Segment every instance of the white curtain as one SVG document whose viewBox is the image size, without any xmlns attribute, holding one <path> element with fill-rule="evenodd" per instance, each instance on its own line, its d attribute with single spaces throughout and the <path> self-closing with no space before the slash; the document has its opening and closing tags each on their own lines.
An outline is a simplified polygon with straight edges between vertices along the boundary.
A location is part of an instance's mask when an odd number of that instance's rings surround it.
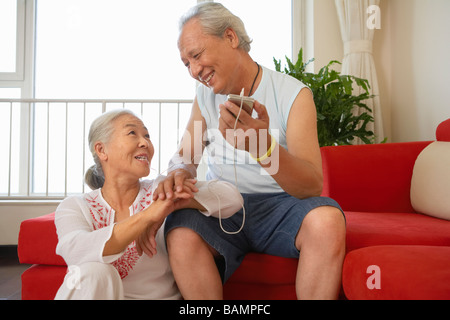
<svg viewBox="0 0 450 320">
<path fill-rule="evenodd" d="M 369 125 L 368 129 L 374 132 L 376 137 L 376 143 L 385 139 L 384 133 L 383 122 L 379 94 L 379 89 L 377 75 L 373 57 L 373 41 L 374 33 L 377 27 L 374 23 L 378 22 L 379 16 L 374 16 L 375 12 L 368 11 L 368 9 L 377 9 L 381 0 L 335 0 L 340 23 L 341 33 L 344 44 L 344 58 L 342 64 L 342 74 L 354 76 L 368 80 L 371 87 L 370 93 L 376 96 L 365 103 L 373 110 L 374 123 Z M 359 94 L 356 90 L 353 94 Z"/>
</svg>

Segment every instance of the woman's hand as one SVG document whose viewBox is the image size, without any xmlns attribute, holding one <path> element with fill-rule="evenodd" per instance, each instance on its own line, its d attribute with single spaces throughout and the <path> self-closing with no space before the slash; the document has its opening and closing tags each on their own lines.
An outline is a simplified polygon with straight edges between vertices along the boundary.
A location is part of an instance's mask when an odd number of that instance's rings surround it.
<svg viewBox="0 0 450 320">
<path fill-rule="evenodd" d="M 164 221 L 167 216 L 174 211 L 178 210 L 184 206 L 190 201 L 190 197 L 185 199 L 169 200 L 168 199 L 164 200 L 159 199 L 151 204 L 152 205 L 145 210 L 145 214 L 151 215 L 151 221 L 145 231 L 140 235 L 136 241 L 136 248 L 140 256 L 144 253 L 148 255 L 150 258 L 157 254 L 157 245 L 155 237 L 157 233 Z"/>
<path fill-rule="evenodd" d="M 140 235 L 136 241 L 136 247 L 139 255 L 147 254 L 150 258 L 157 254 L 157 245 L 155 237 L 165 219 L 170 213 L 188 207 L 191 202 L 192 202 L 194 195 L 193 193 L 199 190 L 195 187 L 196 179 L 186 179 L 181 187 L 181 193 L 177 190 L 173 191 L 173 196 L 169 197 L 158 197 L 147 209 L 142 212 L 151 216 L 151 221 L 145 231 Z M 163 184 L 163 180 L 158 187 Z"/>
<path fill-rule="evenodd" d="M 254 118 L 246 112 L 243 111 L 239 114 L 240 106 L 228 101 L 224 104 L 219 106 L 220 111 L 219 128 L 223 136 L 229 144 L 233 146 L 237 149 L 244 150 L 257 157 L 259 153 L 266 154 L 267 148 L 260 151 L 259 145 L 264 149 L 264 145 L 270 147 L 271 138 L 268 131 L 270 120 L 267 110 L 265 106 L 256 101 L 254 103 L 254 110 L 258 113 L 258 118 Z M 236 118 L 238 114 L 239 116 L 239 120 L 236 124 Z M 235 132 L 234 130 L 236 125 L 236 130 Z"/>
<path fill-rule="evenodd" d="M 193 198 L 193 193 L 198 192 L 198 188 L 195 185 L 197 181 L 196 179 L 192 179 L 192 175 L 187 171 L 182 169 L 178 169 L 169 173 L 167 177 L 159 183 L 157 187 L 153 193 L 153 200 L 161 199 L 162 200 L 168 199 L 172 199 L 176 198 L 175 193 L 185 192 L 191 194 Z"/>
</svg>

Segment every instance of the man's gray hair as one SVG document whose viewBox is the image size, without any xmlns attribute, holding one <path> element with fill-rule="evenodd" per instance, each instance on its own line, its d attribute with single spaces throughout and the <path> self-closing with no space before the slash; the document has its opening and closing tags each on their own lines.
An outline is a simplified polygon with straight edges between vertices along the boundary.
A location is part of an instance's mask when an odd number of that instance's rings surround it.
<svg viewBox="0 0 450 320">
<path fill-rule="evenodd" d="M 213 2 L 205 2 L 197 5 L 190 9 L 180 20 L 180 33 L 186 23 L 195 18 L 199 20 L 206 34 L 222 38 L 224 35 L 226 30 L 230 28 L 236 32 L 239 40 L 239 47 L 246 51 L 248 53 L 251 49 L 251 45 L 252 41 L 246 31 L 245 26 L 241 19 L 233 14 L 226 8 L 222 4 Z"/>
</svg>

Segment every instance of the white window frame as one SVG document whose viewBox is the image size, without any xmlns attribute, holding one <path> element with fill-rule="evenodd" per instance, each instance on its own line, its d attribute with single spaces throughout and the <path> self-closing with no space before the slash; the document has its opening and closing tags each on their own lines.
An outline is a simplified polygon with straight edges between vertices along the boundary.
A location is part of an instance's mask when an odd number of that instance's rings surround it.
<svg viewBox="0 0 450 320">
<path fill-rule="evenodd" d="M 25 35 L 26 17 L 26 13 L 25 6 L 26 8 L 25 0 L 17 0 L 17 11 L 16 34 L 16 64 L 14 72 L 0 72 L 0 81 L 20 81 L 24 80 L 24 65 L 25 43 Z"/>
<path fill-rule="evenodd" d="M 305 48 L 306 43 L 307 39 L 307 28 L 307 0 L 292 0 L 292 58 L 295 63 L 297 60 L 298 54 L 301 48 Z"/>
<path fill-rule="evenodd" d="M 34 97 L 33 89 L 34 73 L 35 14 L 35 0 L 17 0 L 17 15 L 16 58 L 16 68 L 15 72 L 7 73 L 0 73 L 0 88 L 9 88 L 20 89 L 21 94 L 19 98 L 26 99 Z M 22 134 L 20 140 L 20 162 L 19 191 L 26 194 L 30 173 L 30 167 L 28 161 L 30 157 L 30 148 L 28 147 L 30 142 L 30 124 L 32 117 L 26 104 L 22 104 L 20 114 L 20 126 Z"/>
<path fill-rule="evenodd" d="M 21 90 L 21 98 L 33 98 L 34 66 L 35 20 L 35 0 L 17 0 L 17 26 L 16 49 L 16 68 L 15 72 L 0 72 L 0 88 L 16 88 Z"/>
</svg>

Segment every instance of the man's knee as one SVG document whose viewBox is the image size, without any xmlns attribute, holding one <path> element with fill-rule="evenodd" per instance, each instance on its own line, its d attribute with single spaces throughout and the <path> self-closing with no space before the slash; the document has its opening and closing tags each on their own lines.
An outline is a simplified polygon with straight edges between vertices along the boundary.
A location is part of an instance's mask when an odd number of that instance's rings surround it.
<svg viewBox="0 0 450 320">
<path fill-rule="evenodd" d="M 345 244 L 346 230 L 345 219 L 341 211 L 335 207 L 323 206 L 325 207 L 320 207 L 313 210 L 305 217 L 296 239 L 296 245 L 299 250 L 301 250 L 301 246 L 308 241 L 314 242 L 324 246 L 328 244 L 333 245 L 338 249 L 341 249 Z"/>
<path fill-rule="evenodd" d="M 170 231 L 169 231 L 166 237 L 167 246 L 168 252 L 173 251 L 177 249 L 187 247 L 183 244 L 189 243 L 191 245 L 188 247 L 192 247 L 192 244 L 200 242 L 199 235 L 192 230 L 188 228 L 176 228 Z"/>
<path fill-rule="evenodd" d="M 167 243 L 167 249 L 170 256 L 188 254 L 191 252 L 195 252 L 202 249 L 208 249 L 216 257 L 217 253 L 198 233 L 191 229 L 187 228 L 176 228 L 168 232 L 166 239 Z"/>
</svg>

